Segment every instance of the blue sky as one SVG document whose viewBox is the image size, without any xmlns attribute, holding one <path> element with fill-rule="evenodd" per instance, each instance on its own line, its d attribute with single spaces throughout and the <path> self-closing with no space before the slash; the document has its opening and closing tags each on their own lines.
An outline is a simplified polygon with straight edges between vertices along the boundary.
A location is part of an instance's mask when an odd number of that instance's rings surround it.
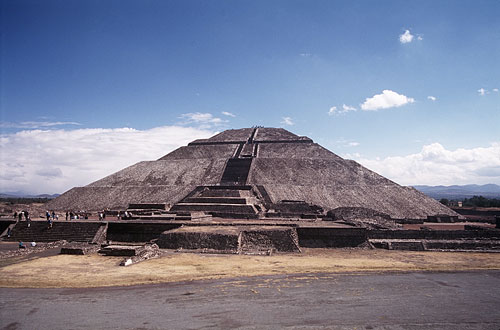
<svg viewBox="0 0 500 330">
<path fill-rule="evenodd" d="M 500 183 L 500 63 L 500 1 L 495 1 L 125 1 L 47 1 L 2 0 L 2 30 L 0 88 L 2 144 L 0 190 L 58 192 L 75 185 L 84 185 L 137 160 L 154 159 L 190 139 L 226 129 L 259 125 L 286 128 L 299 135 L 306 135 L 339 155 L 354 159 L 402 184 Z M 84 174 L 87 168 L 59 161 L 69 149 L 85 154 L 80 162 L 94 162 L 96 155 L 106 154 L 116 166 L 94 168 L 78 181 L 69 169 L 70 164 Z M 137 141 L 122 134 L 132 132 L 155 137 L 161 127 L 171 139 L 147 154 L 130 152 Z M 108 150 L 100 149 L 100 132 L 120 146 L 120 152 L 136 156 L 115 162 Z M 22 154 L 25 160 L 16 162 L 12 154 Z M 31 159 L 50 159 L 39 165 Z"/>
</svg>

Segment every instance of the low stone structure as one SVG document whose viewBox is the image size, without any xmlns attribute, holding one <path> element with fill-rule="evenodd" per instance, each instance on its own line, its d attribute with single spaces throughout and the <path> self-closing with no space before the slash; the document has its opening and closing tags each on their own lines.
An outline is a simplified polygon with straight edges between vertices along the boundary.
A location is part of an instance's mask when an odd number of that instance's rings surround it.
<svg viewBox="0 0 500 330">
<path fill-rule="evenodd" d="M 16 223 L 14 227 L 13 225 L 10 238 L 4 237 L 4 240 L 29 242 L 33 241 L 38 242 L 52 242 L 60 240 L 79 242 L 91 242 L 98 243 L 102 238 L 106 236 L 105 230 L 106 226 L 105 222 L 75 221 L 69 222 L 59 221 L 53 222 L 51 227 L 46 221 L 31 221 L 29 222 L 24 221 Z"/>
<path fill-rule="evenodd" d="M 209 227 L 185 227 L 163 232 L 158 239 L 157 243 L 160 248 L 174 249 L 203 250 L 213 252 L 238 253 L 240 230 L 236 227 L 225 227 L 211 226 Z"/>
<path fill-rule="evenodd" d="M 98 251 L 101 254 L 108 256 L 135 256 L 139 254 L 143 249 L 144 251 L 144 246 L 142 245 L 109 245 L 102 248 Z"/>
<path fill-rule="evenodd" d="M 279 252 L 300 252 L 297 233 L 295 228 L 285 227 L 259 226 L 245 227 L 247 226 L 208 226 L 198 227 L 195 226 L 191 227 L 184 227 L 162 233 L 158 241 L 159 248 L 197 250 L 201 251 L 223 253 L 262 254 L 268 254 L 274 251 Z"/>
</svg>

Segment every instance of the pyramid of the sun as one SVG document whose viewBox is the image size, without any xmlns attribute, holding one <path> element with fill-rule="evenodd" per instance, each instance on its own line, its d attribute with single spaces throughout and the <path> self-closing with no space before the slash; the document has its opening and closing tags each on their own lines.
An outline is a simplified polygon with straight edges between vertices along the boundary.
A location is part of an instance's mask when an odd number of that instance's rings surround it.
<svg viewBox="0 0 500 330">
<path fill-rule="evenodd" d="M 340 207 L 364 207 L 388 214 L 394 218 L 416 219 L 438 214 L 457 215 L 452 210 L 412 188 L 400 186 L 353 161 L 344 159 L 322 147 L 306 137 L 301 137 L 281 128 L 259 128 L 229 129 L 208 139 L 196 140 L 154 161 L 143 161 L 83 187 L 75 187 L 49 203 L 50 208 L 58 210 L 97 210 L 118 208 L 123 209 L 130 203 L 165 203 L 172 206 L 200 187 L 242 185 L 254 188 L 264 194 L 269 205 L 286 201 L 303 201 L 319 206 L 326 211 Z"/>
</svg>

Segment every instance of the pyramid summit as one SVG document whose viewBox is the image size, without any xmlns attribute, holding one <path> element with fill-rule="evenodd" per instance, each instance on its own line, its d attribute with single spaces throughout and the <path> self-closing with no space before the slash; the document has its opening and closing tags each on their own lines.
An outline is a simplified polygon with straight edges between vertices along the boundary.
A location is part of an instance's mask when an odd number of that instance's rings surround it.
<svg viewBox="0 0 500 330">
<path fill-rule="evenodd" d="M 140 162 L 86 186 L 73 188 L 50 202 L 47 207 L 57 210 L 81 210 L 124 209 L 135 203 L 163 203 L 171 212 L 205 212 L 216 216 L 236 218 L 261 218 L 272 215 L 291 216 L 310 214 L 324 214 L 332 210 L 356 212 L 367 211 L 387 215 L 394 219 L 422 219 L 436 215 L 457 215 L 455 212 L 413 188 L 401 186 L 351 160 L 344 159 L 321 146 L 308 137 L 298 136 L 282 128 L 271 128 L 258 127 L 226 130 L 208 139 L 199 139 L 175 150 L 155 161 Z"/>
</svg>

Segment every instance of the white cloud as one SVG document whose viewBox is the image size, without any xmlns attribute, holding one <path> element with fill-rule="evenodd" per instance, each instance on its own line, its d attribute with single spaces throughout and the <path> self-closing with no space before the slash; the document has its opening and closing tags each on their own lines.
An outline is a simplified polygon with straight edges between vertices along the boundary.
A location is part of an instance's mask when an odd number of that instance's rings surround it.
<svg viewBox="0 0 500 330">
<path fill-rule="evenodd" d="M 313 55 L 310 53 L 300 53 L 299 55 L 302 57 L 310 57 Z"/>
<path fill-rule="evenodd" d="M 204 113 L 197 112 L 193 113 L 188 113 L 182 114 L 179 118 L 183 119 L 184 121 L 178 124 L 185 125 L 191 125 L 193 124 L 198 125 L 198 129 L 211 129 L 212 127 L 220 125 L 228 122 L 228 120 L 224 120 L 220 118 L 214 116 L 210 113 Z"/>
<path fill-rule="evenodd" d="M 437 98 L 433 96 L 429 96 L 426 98 L 432 101 L 436 101 L 437 99 Z"/>
<path fill-rule="evenodd" d="M 342 108 L 343 110 L 342 112 L 356 111 L 357 109 L 354 107 L 344 104 L 343 104 Z"/>
<path fill-rule="evenodd" d="M 363 104 L 361 104 L 361 110 L 376 110 L 402 106 L 409 103 L 413 103 L 415 101 L 414 99 L 398 93 L 391 90 L 383 90 L 382 94 L 377 94 L 370 98 L 367 98 Z"/>
<path fill-rule="evenodd" d="M 388 157 L 384 159 L 367 159 L 360 156 L 354 158 L 363 165 L 380 174 L 400 184 L 407 185 L 416 185 L 420 184 L 433 185 L 474 184 L 500 183 L 500 142 L 496 142 L 487 147 L 480 147 L 469 149 L 464 149 L 448 150 L 438 143 L 423 146 L 419 153 L 402 156 L 398 156 Z"/>
<path fill-rule="evenodd" d="M 499 92 L 499 89 L 497 88 L 493 88 L 492 91 L 495 92 Z"/>
<path fill-rule="evenodd" d="M 80 123 L 74 122 L 64 122 L 58 121 L 54 122 L 46 121 L 26 121 L 17 123 L 5 122 L 0 122 L 0 127 L 3 128 L 11 128 L 30 129 L 45 128 L 57 126 L 72 125 L 81 125 Z"/>
<path fill-rule="evenodd" d="M 294 123 L 291 117 L 282 117 L 281 125 L 282 124 L 290 126 L 294 125 Z"/>
<path fill-rule="evenodd" d="M 208 113 L 203 113 L 197 112 L 195 113 L 190 113 L 182 114 L 179 118 L 187 119 L 189 123 L 207 123 L 218 124 L 223 122 L 223 120 L 219 118 L 213 116 L 212 114 Z"/>
<path fill-rule="evenodd" d="M 348 146 L 353 147 L 359 146 L 361 144 L 358 142 L 350 142 L 349 141 Z"/>
<path fill-rule="evenodd" d="M 329 115 L 335 115 L 333 114 L 337 111 L 337 107 L 335 106 L 333 106 L 329 109 L 328 114 Z"/>
<path fill-rule="evenodd" d="M 223 115 L 231 117 L 236 117 L 236 115 L 233 115 L 235 114 L 228 112 L 224 111 L 220 113 L 224 114 Z"/>
<path fill-rule="evenodd" d="M 484 96 L 487 92 L 488 91 L 483 88 L 480 88 L 480 89 L 476 91 L 482 96 Z"/>
<path fill-rule="evenodd" d="M 346 113 L 351 111 L 355 111 L 358 110 L 354 107 L 344 104 L 343 103 L 341 111 L 340 109 L 339 111 L 336 106 L 331 107 L 328 113 L 329 115 L 340 114 Z"/>
<path fill-rule="evenodd" d="M 418 35 L 417 38 L 420 42 L 421 41 L 423 40 L 423 37 L 420 35 Z"/>
<path fill-rule="evenodd" d="M 404 43 L 403 44 L 412 42 L 412 41 L 414 37 L 410 32 L 409 30 L 406 30 L 404 33 L 399 36 L 399 39 L 400 43 Z"/>
<path fill-rule="evenodd" d="M 211 137 L 216 132 L 209 130 L 204 130 L 190 127 L 170 126 L 165 126 L 144 130 L 138 130 L 131 128 L 105 129 L 101 128 L 91 129 L 26 130 L 15 133 L 0 135 L 0 192 L 17 191 L 36 194 L 47 193 L 61 193 L 75 186 L 83 186 L 135 163 L 144 160 L 154 160 L 159 158 L 180 146 L 185 145 L 195 139 Z"/>
</svg>

